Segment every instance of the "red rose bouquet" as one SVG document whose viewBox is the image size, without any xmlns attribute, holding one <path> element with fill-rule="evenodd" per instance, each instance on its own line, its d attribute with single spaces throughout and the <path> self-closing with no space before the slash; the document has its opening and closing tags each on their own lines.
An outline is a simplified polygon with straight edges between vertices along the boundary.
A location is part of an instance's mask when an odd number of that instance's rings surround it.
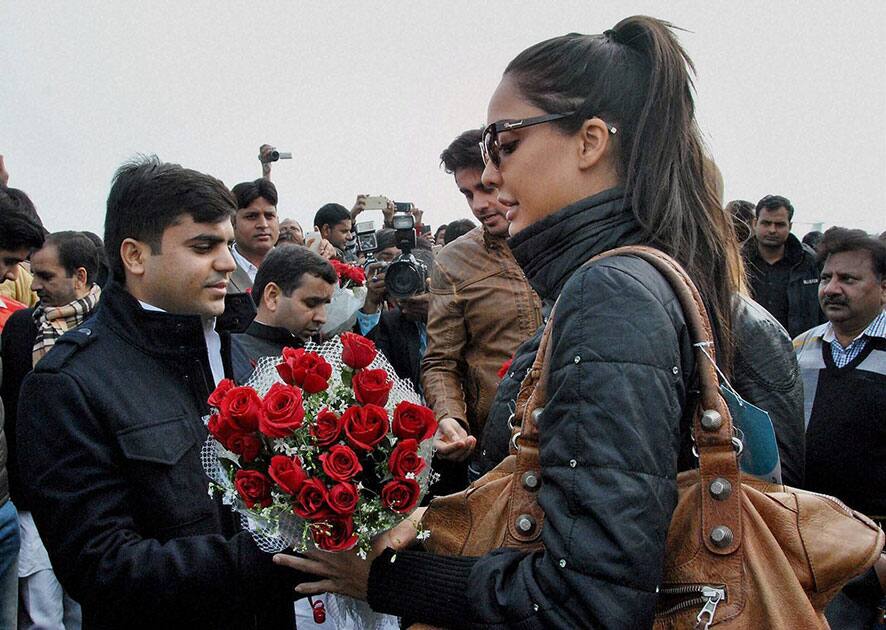
<svg viewBox="0 0 886 630">
<path fill-rule="evenodd" d="M 408 382 L 399 379 L 371 341 L 351 332 L 321 345 L 309 344 L 303 349 L 285 349 L 282 357 L 261 359 L 248 384 L 239 387 L 225 379 L 207 399 L 214 412 L 206 419 L 209 435 L 202 459 L 212 481 L 211 490 L 222 491 L 225 501 L 238 511 L 262 548 L 273 553 L 288 547 L 303 550 L 310 545 L 333 552 L 356 548 L 361 554 L 369 551 L 372 536 L 395 526 L 417 506 L 430 481 L 431 443 L 437 424 L 432 411 L 424 406 Z"/>
</svg>

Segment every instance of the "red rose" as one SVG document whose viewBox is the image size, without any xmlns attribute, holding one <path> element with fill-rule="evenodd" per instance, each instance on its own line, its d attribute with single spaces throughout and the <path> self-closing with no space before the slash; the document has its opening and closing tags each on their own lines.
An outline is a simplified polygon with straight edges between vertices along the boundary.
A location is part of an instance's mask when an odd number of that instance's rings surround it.
<svg viewBox="0 0 886 630">
<path fill-rule="evenodd" d="M 353 529 L 353 520 L 349 517 L 332 517 L 326 519 L 321 523 L 312 528 L 312 534 L 314 541 L 320 549 L 327 551 L 345 551 L 350 549 L 357 543 L 358 538 Z"/>
<path fill-rule="evenodd" d="M 294 430 L 301 426 L 305 415 L 301 389 L 279 383 L 274 383 L 266 395 L 263 402 L 264 414 L 260 421 L 259 428 L 264 435 L 273 438 L 281 438 L 289 436 Z"/>
<path fill-rule="evenodd" d="M 229 391 L 235 387 L 235 383 L 230 379 L 222 379 L 216 388 L 210 395 L 207 401 L 209 405 L 218 409 L 221 407 L 221 403 L 228 391 Z"/>
<path fill-rule="evenodd" d="M 282 455 L 276 455 L 271 458 L 270 466 L 268 472 L 270 476 L 284 492 L 290 495 L 296 495 L 306 479 L 307 476 L 298 457 L 290 457 Z"/>
<path fill-rule="evenodd" d="M 386 411 L 380 407 L 371 404 L 363 407 L 353 406 L 346 410 L 342 417 L 345 433 L 351 445 L 355 448 L 370 452 L 386 435 L 389 429 L 389 423 Z"/>
<path fill-rule="evenodd" d="M 319 456 L 323 470 L 330 478 L 336 481 L 343 482 L 353 479 L 362 469 L 357 456 L 350 447 L 343 445 L 336 445 L 331 447 L 327 453 L 324 453 Z"/>
<path fill-rule="evenodd" d="M 237 429 L 232 425 L 229 417 L 224 417 L 219 414 L 212 414 L 209 419 L 207 425 L 207 429 L 214 438 L 224 446 L 232 434 L 237 433 Z"/>
<path fill-rule="evenodd" d="M 366 370 L 365 369 L 358 372 L 353 376 L 352 385 L 357 400 L 360 404 L 367 405 L 369 404 L 381 406 L 385 405 L 393 385 L 386 371 L 382 369 Z"/>
<path fill-rule="evenodd" d="M 394 476 L 403 478 L 409 473 L 419 474 L 425 467 L 426 463 L 422 457 L 418 455 L 418 442 L 414 439 L 406 439 L 398 441 L 389 458 L 388 467 Z"/>
<path fill-rule="evenodd" d="M 241 432 L 251 433 L 257 431 L 262 414 L 262 401 L 256 391 L 250 387 L 232 387 L 223 398 L 220 409 L 221 415 L 229 419 L 235 428 Z"/>
<path fill-rule="evenodd" d="M 514 358 L 512 358 L 505 361 L 502 365 L 497 374 L 498 378 L 502 379 L 505 377 L 511 366 Z"/>
<path fill-rule="evenodd" d="M 247 508 L 252 508 L 257 504 L 263 507 L 271 506 L 272 501 L 270 493 L 270 481 L 267 476 L 257 470 L 240 470 L 236 472 L 234 483 L 238 492 L 246 504 Z"/>
<path fill-rule="evenodd" d="M 382 486 L 381 493 L 381 499 L 384 506 L 397 513 L 408 513 L 415 507 L 419 500 L 420 490 L 419 484 L 414 479 L 407 479 L 395 478 Z"/>
<path fill-rule="evenodd" d="M 349 516 L 355 512 L 359 498 L 357 487 L 353 484 L 349 483 L 338 483 L 329 489 L 327 501 L 331 509 L 339 514 Z"/>
<path fill-rule="evenodd" d="M 349 332 L 341 333 L 340 339 L 343 347 L 341 357 L 342 362 L 348 366 L 356 370 L 365 368 L 370 365 L 375 358 L 378 352 L 374 342 L 362 336 Z"/>
<path fill-rule="evenodd" d="M 296 501 L 294 507 L 294 513 L 303 519 L 316 520 L 332 514 L 327 502 L 327 488 L 319 478 L 308 478 L 303 483 L 296 497 Z"/>
<path fill-rule="evenodd" d="M 437 422 L 432 411 L 427 407 L 404 401 L 395 408 L 392 426 L 393 433 L 402 440 L 411 438 L 421 442 L 433 436 L 437 428 Z"/>
<path fill-rule="evenodd" d="M 366 277 L 364 269 L 362 267 L 355 265 L 350 265 L 347 274 L 349 280 L 356 285 L 361 285 L 365 283 Z"/>
<path fill-rule="evenodd" d="M 323 409 L 317 416 L 315 424 L 310 426 L 310 432 L 320 447 L 326 447 L 334 443 L 339 439 L 342 429 L 342 420 L 333 412 L 327 409 Z"/>
<path fill-rule="evenodd" d="M 277 370 L 283 381 L 290 385 L 300 386 L 308 395 L 323 391 L 328 388 L 328 381 L 332 373 L 332 366 L 317 353 L 307 352 L 303 349 L 283 348 L 283 362 L 277 365 Z"/>
<path fill-rule="evenodd" d="M 233 433 L 224 444 L 225 448 L 234 453 L 240 455 L 242 459 L 245 463 L 249 463 L 255 460 L 258 456 L 261 450 L 262 444 L 259 438 L 255 434 L 241 433 Z"/>
</svg>

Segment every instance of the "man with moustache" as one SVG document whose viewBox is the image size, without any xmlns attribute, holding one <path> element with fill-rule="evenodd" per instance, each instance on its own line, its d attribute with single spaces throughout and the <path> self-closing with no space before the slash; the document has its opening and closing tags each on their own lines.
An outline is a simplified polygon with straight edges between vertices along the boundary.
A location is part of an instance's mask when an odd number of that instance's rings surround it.
<svg viewBox="0 0 886 630">
<path fill-rule="evenodd" d="M 209 412 L 207 399 L 218 383 L 247 361 L 225 333 L 215 332 L 215 320 L 223 311 L 228 279 L 236 267 L 229 247 L 234 237 L 231 220 L 238 207 L 233 196 L 218 179 L 161 161 L 154 157 L 126 164 L 115 175 L 107 205 L 105 243 L 113 279 L 103 291 L 101 305 L 93 318 L 59 338 L 26 379 L 21 390 L 18 425 L 20 469 L 33 514 L 59 581 L 82 606 L 84 627 L 103 629 L 132 628 L 292 628 L 294 573 L 282 572 L 239 525 L 229 506 L 210 496 L 200 456 L 207 432 L 202 418 Z"/>
<path fill-rule="evenodd" d="M 427 328 L 428 346 L 422 364 L 422 383 L 425 397 L 434 410 L 439 422 L 436 445 L 438 458 L 461 463 L 470 456 L 482 431 L 500 379 L 498 372 L 513 355 L 518 346 L 535 332 L 542 322 L 539 298 L 529 284 L 507 245 L 508 227 L 505 207 L 498 202 L 496 190 L 487 187 L 480 181 L 484 167 L 479 147 L 481 130 L 469 130 L 457 137 L 441 155 L 441 162 L 465 197 L 474 216 L 481 224 L 460 238 L 447 244 L 438 255 L 430 283 L 430 302 Z M 466 483 L 465 469 L 453 465 L 450 477 L 453 491 Z"/>
<path fill-rule="evenodd" d="M 237 211 L 233 221 L 235 242 L 231 249 L 237 267 L 230 279 L 228 289 L 230 293 L 243 293 L 252 288 L 258 268 L 279 239 L 279 226 L 276 206 L 278 199 L 276 187 L 269 179 L 262 178 L 249 182 L 243 182 L 234 186 L 232 191 L 237 201 Z"/>
<path fill-rule="evenodd" d="M 818 294 L 827 322 L 803 333 L 793 341 L 804 385 L 806 432 L 806 475 L 805 488 L 837 497 L 851 507 L 866 514 L 883 527 L 886 523 L 886 395 L 886 243 L 858 230 L 832 228 L 826 231 L 819 247 L 819 259 L 824 262 Z M 851 582 L 829 606 L 826 612 L 831 627 L 871 627 L 886 614 L 886 557 L 881 556 L 875 570 Z"/>
</svg>

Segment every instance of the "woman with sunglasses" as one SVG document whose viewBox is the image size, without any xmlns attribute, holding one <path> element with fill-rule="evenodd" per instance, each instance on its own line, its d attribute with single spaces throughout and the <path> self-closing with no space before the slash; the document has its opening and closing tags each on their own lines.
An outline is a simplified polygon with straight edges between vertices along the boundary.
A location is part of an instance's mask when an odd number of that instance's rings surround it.
<svg viewBox="0 0 886 630">
<path fill-rule="evenodd" d="M 378 555 L 363 561 L 350 554 L 309 554 L 307 559 L 280 559 L 282 563 L 328 578 L 300 590 L 329 590 L 366 599 L 378 611 L 444 627 L 598 628 L 639 628 L 651 626 L 661 577 L 666 533 L 677 501 L 676 472 L 692 465 L 688 417 L 693 405 L 693 354 L 682 311 L 666 280 L 650 264 L 633 256 L 617 256 L 583 267 L 595 255 L 623 245 L 647 244 L 661 249 L 680 261 L 698 286 L 717 328 L 722 368 L 731 360 L 730 303 L 741 270 L 730 221 L 706 179 L 704 150 L 695 119 L 690 72 L 693 66 L 666 23 L 647 17 L 631 17 L 601 35 L 570 34 L 536 44 L 517 56 L 509 65 L 488 106 L 489 125 L 483 134 L 484 184 L 497 188 L 510 222 L 510 247 L 535 289 L 548 304 L 559 298 L 554 319 L 547 403 L 539 421 L 542 482 L 538 497 L 545 514 L 542 552 L 501 549 L 479 558 L 443 557 L 415 551 L 383 549 L 405 538 L 403 526 L 380 541 Z"/>
</svg>

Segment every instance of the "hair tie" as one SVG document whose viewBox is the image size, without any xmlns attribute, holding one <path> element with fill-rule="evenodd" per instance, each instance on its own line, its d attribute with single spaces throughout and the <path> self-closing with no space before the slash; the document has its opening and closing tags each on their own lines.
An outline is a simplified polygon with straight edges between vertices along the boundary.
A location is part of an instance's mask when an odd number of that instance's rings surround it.
<svg viewBox="0 0 886 630">
<path fill-rule="evenodd" d="M 609 29 L 605 31 L 604 30 L 603 36 L 611 41 L 616 42 L 616 44 L 618 40 L 616 31 L 612 30 L 613 29 Z"/>
</svg>

